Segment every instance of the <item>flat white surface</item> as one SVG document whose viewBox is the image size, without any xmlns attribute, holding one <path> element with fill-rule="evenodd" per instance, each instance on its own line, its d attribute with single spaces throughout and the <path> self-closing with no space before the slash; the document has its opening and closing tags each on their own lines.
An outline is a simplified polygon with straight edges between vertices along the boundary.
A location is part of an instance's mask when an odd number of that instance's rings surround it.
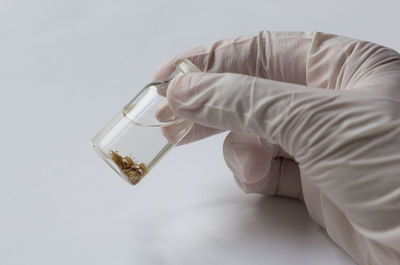
<svg viewBox="0 0 400 265">
<path fill-rule="evenodd" d="M 16 0 L 0 0 L 0 137 L 1 141 L 0 216 L 0 265 L 33 264 L 112 264 L 116 265 L 139 264 L 279 264 L 354 264 L 308 216 L 304 205 L 296 201 L 243 194 L 236 186 L 222 158 L 223 134 L 191 145 L 174 149 L 139 186 L 133 187 L 123 182 L 91 149 L 88 142 L 102 126 L 150 80 L 153 72 L 161 62 L 186 49 L 221 39 L 256 33 L 261 30 L 317 30 L 369 40 L 400 50 L 400 40 L 398 32 L 400 1 L 387 1 L 250 1 L 168 1 Z"/>
</svg>

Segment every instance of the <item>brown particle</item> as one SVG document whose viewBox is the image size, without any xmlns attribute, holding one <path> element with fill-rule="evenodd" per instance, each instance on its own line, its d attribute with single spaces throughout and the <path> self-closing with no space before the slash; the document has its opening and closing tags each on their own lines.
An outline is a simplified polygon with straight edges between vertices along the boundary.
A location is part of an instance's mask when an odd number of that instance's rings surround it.
<svg viewBox="0 0 400 265">
<path fill-rule="evenodd" d="M 108 155 L 127 177 L 130 183 L 134 185 L 135 185 L 140 182 L 143 177 L 148 173 L 148 169 L 146 165 L 143 163 L 138 163 L 128 156 L 122 156 L 116 151 L 110 150 L 109 154 Z"/>
</svg>

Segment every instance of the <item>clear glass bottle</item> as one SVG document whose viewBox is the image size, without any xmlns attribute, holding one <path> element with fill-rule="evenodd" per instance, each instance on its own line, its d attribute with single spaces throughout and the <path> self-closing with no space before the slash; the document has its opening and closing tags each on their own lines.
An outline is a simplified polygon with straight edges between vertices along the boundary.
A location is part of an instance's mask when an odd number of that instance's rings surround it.
<svg viewBox="0 0 400 265">
<path fill-rule="evenodd" d="M 92 146 L 96 151 L 106 162 L 109 166 L 125 180 L 134 185 L 138 183 L 172 147 L 178 143 L 190 130 L 193 124 L 189 121 L 187 121 L 175 116 L 173 112 L 169 109 L 165 95 L 166 88 L 169 82 L 179 75 L 191 72 L 199 72 L 200 70 L 188 60 L 178 60 L 175 64 L 176 69 L 167 80 L 151 83 L 146 86 L 94 137 L 91 142 Z"/>
</svg>

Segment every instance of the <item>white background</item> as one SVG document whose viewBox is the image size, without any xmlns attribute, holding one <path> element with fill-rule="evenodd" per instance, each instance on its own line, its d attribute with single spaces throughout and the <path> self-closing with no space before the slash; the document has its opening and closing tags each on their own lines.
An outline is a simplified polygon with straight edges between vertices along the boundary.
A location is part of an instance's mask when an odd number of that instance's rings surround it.
<svg viewBox="0 0 400 265">
<path fill-rule="evenodd" d="M 243 194 L 236 186 L 222 158 L 223 135 L 174 149 L 138 186 L 133 187 L 124 182 L 90 149 L 89 141 L 116 112 L 149 81 L 160 63 L 183 50 L 222 39 L 257 33 L 261 30 L 318 30 L 372 41 L 400 50 L 398 0 L 364 1 L 287 1 L 279 0 L 250 1 L 155 1 L 115 0 L 111 1 L 79 0 L 0 0 L 0 164 L 0 265 L 39 264 L 112 264 L 117 265 L 140 264 L 330 264 L 354 264 L 310 219 L 303 204 L 296 201 Z"/>
</svg>

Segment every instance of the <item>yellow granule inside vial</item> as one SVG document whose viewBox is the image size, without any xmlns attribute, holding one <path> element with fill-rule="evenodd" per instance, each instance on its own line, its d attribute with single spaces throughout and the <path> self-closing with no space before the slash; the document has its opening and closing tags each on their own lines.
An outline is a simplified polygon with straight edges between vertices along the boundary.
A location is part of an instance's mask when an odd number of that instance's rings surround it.
<svg viewBox="0 0 400 265">
<path fill-rule="evenodd" d="M 109 154 L 108 155 L 115 163 L 124 173 L 128 178 L 129 182 L 133 185 L 135 185 L 140 182 L 143 177 L 148 173 L 148 169 L 146 165 L 143 163 L 138 163 L 128 156 L 122 156 L 116 151 L 110 150 Z"/>
</svg>

